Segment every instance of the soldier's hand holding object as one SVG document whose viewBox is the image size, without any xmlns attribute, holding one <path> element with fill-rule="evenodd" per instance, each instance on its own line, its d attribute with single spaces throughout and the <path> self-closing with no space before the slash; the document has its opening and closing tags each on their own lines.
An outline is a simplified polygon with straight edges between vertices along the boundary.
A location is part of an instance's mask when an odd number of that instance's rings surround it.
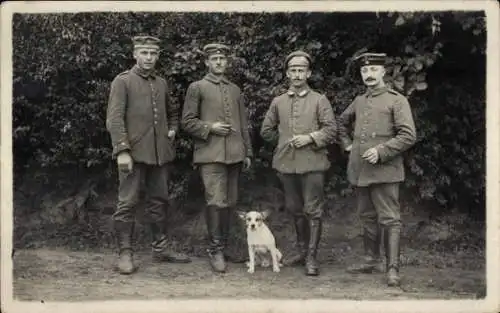
<svg viewBox="0 0 500 313">
<path fill-rule="evenodd" d="M 296 148 L 300 148 L 311 143 L 313 140 L 311 136 L 307 135 L 296 135 L 292 138 L 291 142 Z"/>
<path fill-rule="evenodd" d="M 175 136 L 175 131 L 173 130 L 169 130 L 168 135 L 167 135 L 169 139 L 173 139 Z"/>
<path fill-rule="evenodd" d="M 374 148 L 369 148 L 362 156 L 362 158 L 366 160 L 370 163 L 373 164 L 377 163 L 377 162 L 379 158 L 378 151 Z"/>
<path fill-rule="evenodd" d="M 223 136 L 227 136 L 232 129 L 231 125 L 229 124 L 224 123 L 220 122 L 215 122 L 217 123 L 212 124 L 211 128 L 211 132 L 212 132 L 217 135 Z"/>
<path fill-rule="evenodd" d="M 346 153 L 347 152 L 350 152 L 352 148 L 352 144 L 350 145 L 345 148 Z"/>
<path fill-rule="evenodd" d="M 117 157 L 117 162 L 119 171 L 121 171 L 127 173 L 131 172 L 133 168 L 133 162 L 132 158 L 129 153 L 125 151 L 126 152 L 121 152 Z"/>
</svg>

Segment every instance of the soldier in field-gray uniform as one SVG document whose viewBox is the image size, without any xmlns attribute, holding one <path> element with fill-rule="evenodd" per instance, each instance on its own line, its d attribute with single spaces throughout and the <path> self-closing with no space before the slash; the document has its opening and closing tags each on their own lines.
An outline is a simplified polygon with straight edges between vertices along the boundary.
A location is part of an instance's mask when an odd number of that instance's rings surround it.
<svg viewBox="0 0 500 313">
<path fill-rule="evenodd" d="M 273 158 L 272 166 L 277 172 L 283 186 L 285 199 L 285 206 L 293 217 L 296 234 L 296 250 L 286 254 L 283 263 L 287 265 L 301 264 L 305 266 L 305 274 L 309 276 L 319 275 L 319 265 L 317 261 L 317 253 L 322 231 L 322 220 L 325 201 L 324 194 L 325 172 L 330 166 L 327 150 L 327 146 L 333 143 L 337 129 L 335 117 L 330 103 L 326 97 L 310 88 L 307 81 L 311 74 L 311 56 L 303 51 L 295 51 L 288 55 L 285 61 L 286 75 L 290 82 L 289 90 L 273 99 L 262 123 L 261 134 L 264 139 L 277 145 Z"/>
<path fill-rule="evenodd" d="M 248 168 L 251 164 L 252 150 L 248 128 L 248 122 L 242 94 L 240 88 L 228 80 L 225 74 L 228 63 L 229 46 L 217 43 L 206 45 L 203 49 L 208 72 L 201 80 L 191 83 L 187 89 L 183 111 L 182 122 L 183 129 L 194 138 L 194 144 L 193 163 L 198 166 L 204 186 L 206 206 L 205 210 L 207 227 L 210 241 L 208 251 L 211 267 L 214 272 L 226 272 L 226 261 L 224 251 L 227 245 L 230 227 L 230 213 L 235 210 L 238 198 L 238 185 L 240 173 L 243 167 Z"/>
<path fill-rule="evenodd" d="M 356 97 L 341 115 L 339 121 L 339 133 L 342 144 L 345 150 L 350 152 L 347 173 L 349 182 L 357 188 L 357 205 L 364 229 L 364 248 L 366 258 L 365 262 L 348 267 L 348 271 L 352 273 L 371 273 L 378 267 L 380 260 L 380 241 L 383 236 L 385 249 L 387 280 L 388 286 L 396 286 L 400 284 L 399 269 L 401 220 L 399 198 L 399 185 L 405 178 L 402 153 L 414 145 L 416 141 L 416 130 L 410 106 L 407 99 L 402 95 L 386 86 L 384 81 L 386 54 L 367 53 L 362 55 L 357 59 L 363 81 L 367 88 L 365 93 Z M 349 127 L 354 126 L 353 139 L 349 135 Z"/>
<path fill-rule="evenodd" d="M 170 90 L 165 79 L 155 74 L 154 68 L 159 56 L 159 39 L 149 36 L 138 36 L 133 38 L 135 65 L 129 70 L 117 75 L 111 84 L 107 113 L 106 127 L 110 134 L 113 147 L 112 157 L 117 160 L 119 175 L 118 200 L 116 211 L 113 215 L 114 226 L 117 237 L 119 250 L 118 271 L 123 274 L 130 274 L 137 269 L 133 262 L 133 240 L 135 221 L 135 210 L 139 203 L 139 198 L 143 180 L 145 184 L 145 191 L 148 200 L 145 207 L 146 214 L 152 235 L 152 244 L 153 256 L 155 260 L 175 262 L 191 262 L 186 255 L 169 250 L 165 233 L 165 214 L 164 209 L 168 202 L 169 163 L 175 158 L 174 138 L 178 130 L 179 118 L 178 107 L 170 100 Z"/>
</svg>

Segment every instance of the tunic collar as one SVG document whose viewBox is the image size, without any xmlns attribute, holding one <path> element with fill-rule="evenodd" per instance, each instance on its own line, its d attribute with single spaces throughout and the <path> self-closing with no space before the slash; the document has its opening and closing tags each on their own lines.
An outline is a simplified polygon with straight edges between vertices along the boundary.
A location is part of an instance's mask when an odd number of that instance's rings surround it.
<svg viewBox="0 0 500 313">
<path fill-rule="evenodd" d="M 368 89 L 365 94 L 367 98 L 368 97 L 374 97 L 379 95 L 388 91 L 388 87 L 386 86 L 382 86 L 384 87 L 377 88 L 372 90 Z"/>
<path fill-rule="evenodd" d="M 155 71 L 146 71 L 140 68 L 139 66 L 135 65 L 134 65 L 132 69 L 133 72 L 142 77 L 146 79 L 151 78 L 149 77 L 154 78 L 155 76 Z"/>
<path fill-rule="evenodd" d="M 291 97 L 298 95 L 300 97 L 304 97 L 309 93 L 310 89 L 311 88 L 307 87 L 306 88 L 302 90 L 299 92 L 297 92 L 293 90 L 289 89 L 287 92 L 287 94 Z"/>
<path fill-rule="evenodd" d="M 213 74 L 211 73 L 209 73 L 205 75 L 204 79 L 205 79 L 213 83 L 218 84 L 221 82 L 226 83 L 224 84 L 229 84 L 229 83 L 228 79 L 224 76 L 220 76 L 220 77 Z"/>
</svg>

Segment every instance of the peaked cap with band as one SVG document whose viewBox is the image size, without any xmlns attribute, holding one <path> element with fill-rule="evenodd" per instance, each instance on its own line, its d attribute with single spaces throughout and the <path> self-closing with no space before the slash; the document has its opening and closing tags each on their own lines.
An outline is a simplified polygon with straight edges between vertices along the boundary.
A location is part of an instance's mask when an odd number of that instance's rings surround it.
<svg viewBox="0 0 500 313">
<path fill-rule="evenodd" d="M 363 53 L 355 59 L 359 67 L 363 66 L 372 65 L 382 65 L 382 66 L 386 64 L 386 59 L 387 55 L 384 53 Z"/>
<path fill-rule="evenodd" d="M 226 45 L 218 43 L 211 43 L 209 44 L 208 44 L 203 47 L 203 51 L 206 56 L 209 56 L 215 54 L 222 54 L 226 55 L 230 52 L 230 48 Z"/>
<path fill-rule="evenodd" d="M 160 49 L 159 45 L 161 41 L 161 40 L 155 37 L 151 36 L 136 36 L 132 38 L 134 49 L 137 48 L 149 48 Z"/>
<path fill-rule="evenodd" d="M 312 60 L 311 56 L 307 53 L 303 51 L 299 50 L 296 50 L 291 53 L 286 57 L 285 62 L 285 67 L 292 66 L 309 66 L 312 64 Z M 296 57 L 303 57 L 303 58 L 293 59 Z M 308 61 L 306 63 L 304 60 L 304 58 Z"/>
</svg>

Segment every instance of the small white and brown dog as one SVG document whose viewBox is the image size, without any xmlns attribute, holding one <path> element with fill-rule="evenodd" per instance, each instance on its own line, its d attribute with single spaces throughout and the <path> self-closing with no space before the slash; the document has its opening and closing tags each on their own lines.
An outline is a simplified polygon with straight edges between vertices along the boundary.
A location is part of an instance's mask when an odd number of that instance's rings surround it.
<svg viewBox="0 0 500 313">
<path fill-rule="evenodd" d="M 273 272 L 279 272 L 282 265 L 280 262 L 282 258 L 282 254 L 276 246 L 275 238 L 271 231 L 265 222 L 266 218 L 269 216 L 270 212 L 266 210 L 262 212 L 255 211 L 243 212 L 238 212 L 239 217 L 245 222 L 246 227 L 247 241 L 249 257 L 249 261 L 247 262 L 248 272 L 253 274 L 255 270 L 255 265 L 260 263 L 260 266 L 265 267 L 269 267 L 272 261 Z M 268 259 L 270 255 L 271 260 Z"/>
</svg>

